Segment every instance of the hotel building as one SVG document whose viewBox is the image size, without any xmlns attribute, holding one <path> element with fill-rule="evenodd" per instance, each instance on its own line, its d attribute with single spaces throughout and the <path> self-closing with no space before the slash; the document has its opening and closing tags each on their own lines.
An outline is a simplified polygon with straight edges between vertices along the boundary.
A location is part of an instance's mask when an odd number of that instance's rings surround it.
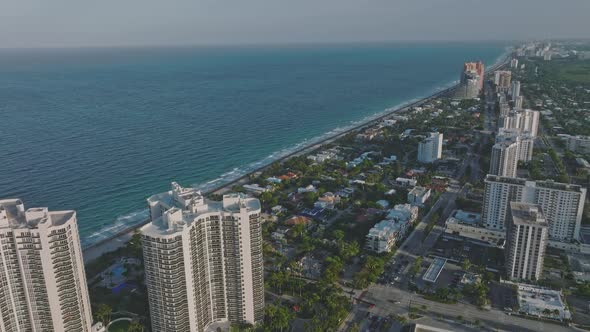
<svg viewBox="0 0 590 332">
<path fill-rule="evenodd" d="M 150 197 L 148 201 L 152 221 L 141 228 L 146 279 L 153 331 L 204 331 L 214 323 L 257 323 L 263 320 L 264 312 L 264 295 L 262 241 L 260 215 L 261 209 L 259 200 L 238 194 L 224 195 L 222 201 L 207 201 L 199 191 L 172 183 L 172 191 Z"/>
<path fill-rule="evenodd" d="M 80 241 L 75 211 L 50 211 L 46 208 L 32 208 L 25 210 L 24 205 L 20 199 L 0 200 L 0 332 L 54 331 L 77 332 L 90 332 L 92 327 L 92 318 Z"/>
<path fill-rule="evenodd" d="M 565 241 L 579 240 L 579 234 L 586 194 L 586 189 L 581 186 L 554 182 L 550 180 L 540 181 L 529 181 L 525 179 L 487 175 L 485 182 L 482 222 L 484 227 L 495 230 L 505 230 L 510 208 L 510 202 L 518 202 L 536 204 L 542 208 L 549 225 L 549 236 L 551 240 Z"/>
</svg>

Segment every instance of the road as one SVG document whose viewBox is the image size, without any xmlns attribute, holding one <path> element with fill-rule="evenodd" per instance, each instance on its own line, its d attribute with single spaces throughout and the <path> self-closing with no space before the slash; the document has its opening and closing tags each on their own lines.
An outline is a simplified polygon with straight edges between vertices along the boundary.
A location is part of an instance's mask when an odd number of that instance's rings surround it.
<svg viewBox="0 0 590 332">
<path fill-rule="evenodd" d="M 410 306 L 419 308 L 426 306 L 424 314 L 436 321 L 441 321 L 446 324 L 450 321 L 457 321 L 460 315 L 465 321 L 473 323 L 477 320 L 481 323 L 481 327 L 469 326 L 462 322 L 461 327 L 454 327 L 466 331 L 478 331 L 487 328 L 491 330 L 533 332 L 553 331 L 551 332 L 572 331 L 570 327 L 513 316 L 508 315 L 502 311 L 493 309 L 489 310 L 482 310 L 478 309 L 472 305 L 460 303 L 452 304 L 446 304 L 428 300 L 421 297 L 421 296 L 401 289 L 378 285 L 375 285 L 370 287 L 364 298 L 366 300 L 375 304 L 374 308 L 370 309 L 373 314 L 381 316 L 387 316 L 391 314 L 402 315 L 408 313 Z"/>
</svg>

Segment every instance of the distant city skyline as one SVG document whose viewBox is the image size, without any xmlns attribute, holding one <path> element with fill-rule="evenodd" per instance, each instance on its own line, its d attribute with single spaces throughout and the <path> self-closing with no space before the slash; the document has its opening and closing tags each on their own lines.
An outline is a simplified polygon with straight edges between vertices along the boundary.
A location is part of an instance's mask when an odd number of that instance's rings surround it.
<svg viewBox="0 0 590 332">
<path fill-rule="evenodd" d="M 588 38 L 590 2 L 583 0 L 571 0 L 563 2 L 544 0 L 525 0 L 516 2 L 501 0 L 493 2 L 487 1 L 451 0 L 391 1 L 377 0 L 370 2 L 347 0 L 327 0 L 320 2 L 305 0 L 293 2 L 261 0 L 238 2 L 203 0 L 177 0 L 166 2 L 151 0 L 106 1 L 82 3 L 71 0 L 32 1 L 5 0 L 0 5 L 0 48 L 167 45 L 299 43 L 332 42 L 507 40 L 573 38 Z"/>
</svg>

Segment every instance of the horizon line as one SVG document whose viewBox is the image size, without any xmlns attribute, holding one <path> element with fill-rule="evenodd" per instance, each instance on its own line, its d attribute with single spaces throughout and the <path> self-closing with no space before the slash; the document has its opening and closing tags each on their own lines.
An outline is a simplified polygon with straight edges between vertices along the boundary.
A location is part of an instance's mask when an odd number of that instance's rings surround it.
<svg viewBox="0 0 590 332">
<path fill-rule="evenodd" d="M 153 48 L 174 47 L 178 48 L 201 47 L 224 47 L 241 46 L 246 47 L 269 46 L 293 46 L 306 45 L 310 46 L 315 45 L 350 45 L 373 44 L 399 44 L 452 43 L 458 44 L 463 43 L 484 43 L 489 42 L 513 44 L 531 41 L 560 40 L 583 40 L 585 39 L 573 38 L 568 39 L 564 38 L 560 39 L 538 39 L 521 40 L 515 39 L 511 40 L 507 39 L 467 39 L 432 40 L 424 39 L 406 40 L 402 39 L 394 40 L 373 40 L 341 41 L 294 41 L 282 42 L 278 41 L 258 42 L 221 42 L 217 43 L 213 42 L 209 43 L 130 43 L 126 44 L 68 45 L 17 46 L 12 46 L 6 47 L 0 46 L 0 50 L 37 50 L 80 49 L 123 48 Z"/>
</svg>

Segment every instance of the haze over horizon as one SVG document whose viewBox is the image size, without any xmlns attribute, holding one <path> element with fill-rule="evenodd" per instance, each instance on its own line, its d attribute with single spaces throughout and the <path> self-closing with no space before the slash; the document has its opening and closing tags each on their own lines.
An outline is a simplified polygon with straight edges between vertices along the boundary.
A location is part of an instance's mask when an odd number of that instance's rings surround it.
<svg viewBox="0 0 590 332">
<path fill-rule="evenodd" d="M 177 0 L 166 2 L 155 0 L 136 0 L 88 2 L 69 0 L 33 1 L 5 0 L 0 3 L 0 48 L 7 48 L 162 45 L 285 43 L 402 41 L 514 40 L 558 38 L 588 38 L 590 0 L 568 0 L 561 2 L 546 0 L 524 0 L 516 2 L 508 0 L 489 1 L 477 0 L 411 0 L 391 1 L 325 0 L 320 2 L 308 0 L 290 1 L 251 0 L 242 2 L 223 0 Z"/>
</svg>

